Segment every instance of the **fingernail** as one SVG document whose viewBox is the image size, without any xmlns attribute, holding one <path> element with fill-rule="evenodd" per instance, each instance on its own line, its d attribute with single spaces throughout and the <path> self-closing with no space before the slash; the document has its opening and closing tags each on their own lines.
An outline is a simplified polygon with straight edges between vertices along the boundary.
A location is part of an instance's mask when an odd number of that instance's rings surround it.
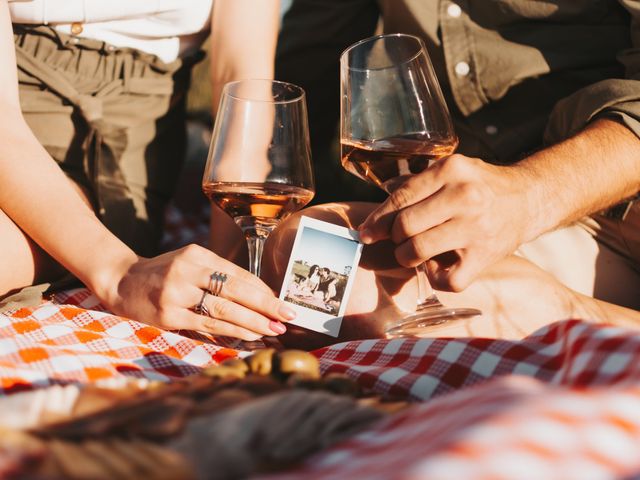
<svg viewBox="0 0 640 480">
<path fill-rule="evenodd" d="M 297 314 L 293 309 L 285 305 L 282 305 L 279 309 L 279 311 L 280 315 L 288 320 L 292 320 L 296 318 Z"/>
<path fill-rule="evenodd" d="M 371 243 L 373 239 L 371 231 L 365 228 L 365 229 L 360 230 L 359 234 L 360 236 L 360 241 L 363 243 L 367 244 Z"/>
<path fill-rule="evenodd" d="M 284 334 L 287 330 L 284 324 L 281 323 L 276 321 L 270 321 L 269 326 L 272 331 L 278 334 Z"/>
</svg>

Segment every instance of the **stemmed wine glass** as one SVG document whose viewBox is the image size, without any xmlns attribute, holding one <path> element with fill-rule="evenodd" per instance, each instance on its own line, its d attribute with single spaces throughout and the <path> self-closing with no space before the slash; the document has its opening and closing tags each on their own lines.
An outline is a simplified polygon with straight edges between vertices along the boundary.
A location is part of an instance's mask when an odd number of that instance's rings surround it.
<svg viewBox="0 0 640 480">
<path fill-rule="evenodd" d="M 403 34 L 388 34 L 365 39 L 348 48 L 341 56 L 341 137 L 342 165 L 349 172 L 389 193 L 409 176 L 425 170 L 431 162 L 451 155 L 456 149 L 458 142 L 447 107 L 423 41 L 415 36 Z M 466 318 L 481 314 L 480 310 L 468 308 L 445 308 L 440 302 L 428 282 L 425 265 L 421 264 L 417 269 L 419 296 L 416 311 L 390 325 L 386 331 L 387 337 L 428 335 L 430 327 L 456 319 Z"/>
<path fill-rule="evenodd" d="M 207 197 L 233 219 L 243 232 L 249 248 L 249 271 L 259 277 L 263 246 L 268 236 L 280 221 L 306 205 L 314 196 L 314 183 L 311 160 L 306 104 L 304 91 L 299 87 L 289 83 L 269 80 L 253 79 L 227 83 L 223 90 L 203 177 L 202 188 Z"/>
</svg>

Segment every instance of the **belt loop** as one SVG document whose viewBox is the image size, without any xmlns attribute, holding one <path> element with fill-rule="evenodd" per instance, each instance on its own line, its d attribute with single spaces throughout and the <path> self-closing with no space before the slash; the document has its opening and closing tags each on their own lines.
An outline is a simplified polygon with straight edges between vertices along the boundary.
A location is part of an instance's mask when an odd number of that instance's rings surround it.
<svg viewBox="0 0 640 480">
<path fill-rule="evenodd" d="M 133 68 L 133 59 L 131 55 L 125 55 L 123 59 L 123 87 L 125 92 L 128 92 L 130 89 L 132 72 Z"/>
</svg>

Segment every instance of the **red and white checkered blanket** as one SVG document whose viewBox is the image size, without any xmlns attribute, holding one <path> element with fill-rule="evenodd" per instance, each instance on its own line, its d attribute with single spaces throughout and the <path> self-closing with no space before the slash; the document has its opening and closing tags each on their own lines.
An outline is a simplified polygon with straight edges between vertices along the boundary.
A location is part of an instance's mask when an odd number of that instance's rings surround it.
<svg viewBox="0 0 640 480">
<path fill-rule="evenodd" d="M 579 479 L 640 478 L 640 332 L 575 321 L 557 322 L 520 341 L 467 338 L 368 340 L 343 343 L 316 351 L 324 371 L 343 372 L 377 392 L 415 399 L 417 404 L 353 438 L 316 455 L 284 478 L 303 478 L 554 479 Z M 86 289 L 55 296 L 57 300 L 35 307 L 0 314 L 0 386 L 2 394 L 72 382 L 90 382 L 130 377 L 168 381 L 194 373 L 202 367 L 242 352 L 225 347 L 212 345 L 104 312 Z"/>
<path fill-rule="evenodd" d="M 318 353 L 325 369 L 346 372 L 369 387 L 426 401 L 392 417 L 375 427 L 310 459 L 294 473 L 280 478 L 455 479 L 581 480 L 640 478 L 640 333 L 612 327 L 598 326 L 579 321 L 565 321 L 551 325 L 518 342 L 483 339 L 410 339 L 354 342 L 333 346 Z"/>
</svg>

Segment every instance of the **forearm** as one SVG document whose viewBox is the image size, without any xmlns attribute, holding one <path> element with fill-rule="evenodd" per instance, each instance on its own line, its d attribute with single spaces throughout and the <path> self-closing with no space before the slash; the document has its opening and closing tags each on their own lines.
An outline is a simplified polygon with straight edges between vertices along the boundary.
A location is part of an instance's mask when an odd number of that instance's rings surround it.
<svg viewBox="0 0 640 480">
<path fill-rule="evenodd" d="M 640 140 L 630 130 L 614 121 L 605 119 L 595 121 L 574 137 L 538 152 L 511 167 L 520 173 L 527 201 L 526 210 L 529 216 L 528 228 L 523 241 L 532 240 L 541 234 L 577 220 L 582 217 L 602 210 L 640 191 Z"/>
<path fill-rule="evenodd" d="M 210 50 L 213 111 L 216 112 L 224 84 L 230 81 L 245 78 L 256 78 L 271 79 L 274 74 L 274 59 L 279 23 L 279 12 L 280 0 L 219 0 L 214 3 L 212 18 L 212 29 Z"/>
<path fill-rule="evenodd" d="M 0 127 L 0 178 L 4 179 L 0 193 L 0 207 L 22 230 L 48 253 L 76 276 L 104 300 L 108 300 L 110 287 L 120 271 L 126 271 L 129 265 L 137 259 L 136 255 L 105 228 L 73 188 L 70 182 L 39 144 L 18 113 L 4 108 L 5 118 L 12 118 Z"/>
</svg>

